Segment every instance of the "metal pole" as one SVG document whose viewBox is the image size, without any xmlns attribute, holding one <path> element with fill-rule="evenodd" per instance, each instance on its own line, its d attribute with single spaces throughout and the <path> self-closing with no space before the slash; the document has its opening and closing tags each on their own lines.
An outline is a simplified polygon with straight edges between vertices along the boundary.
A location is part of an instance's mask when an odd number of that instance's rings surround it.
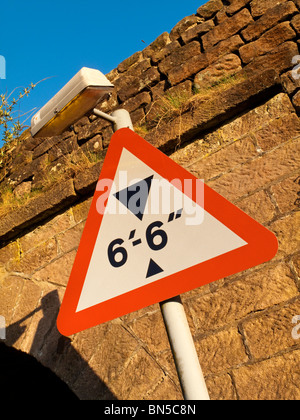
<svg viewBox="0 0 300 420">
<path fill-rule="evenodd" d="M 203 374 L 201 368 L 191 332 L 188 323 L 182 302 L 180 296 L 177 296 L 160 304 L 161 310 L 168 335 L 181 386 L 185 400 L 210 400 Z"/>
<path fill-rule="evenodd" d="M 113 123 L 114 127 L 114 131 L 117 131 L 118 129 L 125 128 L 130 128 L 133 132 L 133 126 L 130 115 L 128 111 L 124 109 L 117 110 L 111 113 L 111 115 L 105 113 L 97 109 L 94 109 L 93 112 L 96 115 L 109 121 Z"/>
<path fill-rule="evenodd" d="M 197 354 L 192 336 L 181 300 L 180 295 L 159 304 L 161 309 L 175 363 L 185 400 L 210 400 Z M 93 110 L 95 114 L 114 122 L 114 131 L 123 128 L 129 128 L 133 131 L 133 126 L 129 112 L 123 109 L 112 112 L 111 116 L 97 110 Z"/>
<path fill-rule="evenodd" d="M 128 128 L 134 131 L 133 126 L 131 119 L 130 114 L 127 110 L 123 109 L 122 109 L 112 112 L 111 116 L 115 118 L 114 129 L 114 131 L 118 131 L 116 130 L 123 128 Z"/>
</svg>

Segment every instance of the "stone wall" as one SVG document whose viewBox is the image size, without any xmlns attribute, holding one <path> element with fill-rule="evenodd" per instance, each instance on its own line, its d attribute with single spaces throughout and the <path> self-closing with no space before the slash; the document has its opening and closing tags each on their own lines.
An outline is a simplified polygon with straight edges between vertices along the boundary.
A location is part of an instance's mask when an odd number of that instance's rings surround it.
<svg viewBox="0 0 300 420">
<path fill-rule="evenodd" d="M 114 93 L 97 107 L 107 112 L 124 106 L 130 113 L 136 130 L 148 141 L 198 177 L 276 234 L 279 242 L 279 252 L 273 261 L 190 292 L 182 296 L 211 399 L 300 399 L 300 341 L 292 338 L 292 318 L 300 313 L 300 222 L 299 218 L 300 172 L 299 119 L 300 99 L 299 80 L 292 77 L 293 57 L 299 54 L 300 2 L 279 0 L 211 0 L 191 16 L 187 17 L 144 49 L 130 57 L 107 75 L 115 86 Z M 6 318 L 7 328 L 6 344 L 30 354 L 54 372 L 82 399 L 181 399 L 182 395 L 159 307 L 155 305 L 67 338 L 61 336 L 56 328 L 56 318 L 87 216 L 92 196 L 112 133 L 111 124 L 89 114 L 59 137 L 33 139 L 27 131 L 17 143 L 2 150 L 0 183 L 0 314 Z"/>
</svg>

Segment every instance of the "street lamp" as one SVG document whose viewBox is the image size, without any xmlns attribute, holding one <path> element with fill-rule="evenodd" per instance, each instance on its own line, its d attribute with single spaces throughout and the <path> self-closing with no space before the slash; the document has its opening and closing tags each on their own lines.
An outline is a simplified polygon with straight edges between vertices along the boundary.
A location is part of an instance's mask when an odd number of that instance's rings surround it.
<svg viewBox="0 0 300 420">
<path fill-rule="evenodd" d="M 106 77 L 98 70 L 83 67 L 55 96 L 34 115 L 31 121 L 31 133 L 33 137 L 47 137 L 59 135 L 67 128 L 85 115 L 96 106 L 105 94 L 111 93 L 114 87 Z"/>
</svg>

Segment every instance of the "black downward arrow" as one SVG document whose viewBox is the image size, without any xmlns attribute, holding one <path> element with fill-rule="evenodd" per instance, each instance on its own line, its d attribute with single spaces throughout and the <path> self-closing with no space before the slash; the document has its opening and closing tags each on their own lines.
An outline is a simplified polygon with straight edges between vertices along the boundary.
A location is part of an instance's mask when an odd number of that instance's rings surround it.
<svg viewBox="0 0 300 420">
<path fill-rule="evenodd" d="M 144 212 L 148 198 L 152 182 L 154 175 L 151 176 L 134 184 L 114 194 L 115 197 L 135 215 L 139 220 L 143 219 Z"/>
</svg>

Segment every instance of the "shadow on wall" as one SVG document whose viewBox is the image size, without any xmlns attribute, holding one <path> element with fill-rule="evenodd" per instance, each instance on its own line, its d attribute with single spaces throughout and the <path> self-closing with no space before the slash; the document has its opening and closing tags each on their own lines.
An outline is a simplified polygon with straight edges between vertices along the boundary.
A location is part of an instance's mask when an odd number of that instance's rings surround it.
<svg viewBox="0 0 300 420">
<path fill-rule="evenodd" d="M 5 344 L 0 342 L 0 398 L 38 398 L 50 400 L 54 398 L 64 400 L 72 399 L 91 400 L 117 400 L 116 396 L 110 391 L 73 346 L 70 339 L 61 335 L 56 327 L 56 320 L 60 305 L 57 291 L 52 291 L 43 298 L 40 306 L 26 316 L 15 323 L 7 327 Z M 30 355 L 10 347 L 24 334 L 26 327 L 23 323 L 41 310 L 43 315 L 39 322 L 30 351 Z M 65 382 L 60 379 L 54 372 L 58 374 Z M 70 384 L 71 390 L 66 383 Z"/>
</svg>

